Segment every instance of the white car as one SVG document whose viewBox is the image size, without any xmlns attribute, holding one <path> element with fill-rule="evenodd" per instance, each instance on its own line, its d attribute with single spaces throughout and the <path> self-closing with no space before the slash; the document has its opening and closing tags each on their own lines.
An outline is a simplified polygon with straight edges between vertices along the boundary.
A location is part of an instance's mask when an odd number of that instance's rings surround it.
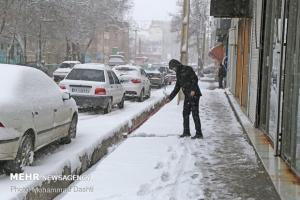
<svg viewBox="0 0 300 200">
<path fill-rule="evenodd" d="M 53 80 L 44 73 L 36 69 L 23 66 L 8 65 L 0 64 L 0 89 L 1 93 L 0 98 L 0 161 L 2 165 L 7 173 L 19 173 L 23 171 L 23 167 L 32 164 L 34 152 L 48 144 L 53 142 L 59 140 L 63 143 L 70 143 L 72 138 L 76 137 L 76 129 L 78 117 L 78 110 L 75 102 L 68 93 L 63 92 Z"/>
<path fill-rule="evenodd" d="M 113 71 L 109 67 L 102 64 L 90 64 L 82 64 L 76 65 L 63 81 L 59 84 L 62 89 L 67 90 L 71 93 L 71 95 L 75 100 L 77 104 L 80 108 L 93 108 L 96 110 L 103 109 L 105 114 L 111 112 L 113 106 L 117 104 L 120 109 L 124 108 L 125 92 L 119 80 Z"/>
<path fill-rule="evenodd" d="M 110 55 L 109 58 L 108 64 L 111 68 L 112 67 L 120 65 L 125 65 L 127 63 L 124 57 L 125 56 L 119 55 Z"/>
<path fill-rule="evenodd" d="M 151 84 L 144 69 L 138 66 L 126 65 L 122 65 L 124 66 L 118 66 L 113 69 L 116 73 L 125 90 L 126 97 L 127 96 L 136 97 L 140 102 L 144 101 L 145 98 L 150 98 L 151 94 Z"/>
<path fill-rule="evenodd" d="M 59 65 L 58 69 L 55 70 L 53 74 L 53 77 L 55 82 L 59 82 L 65 78 L 66 76 L 76 64 L 82 64 L 78 61 L 65 61 Z"/>
</svg>

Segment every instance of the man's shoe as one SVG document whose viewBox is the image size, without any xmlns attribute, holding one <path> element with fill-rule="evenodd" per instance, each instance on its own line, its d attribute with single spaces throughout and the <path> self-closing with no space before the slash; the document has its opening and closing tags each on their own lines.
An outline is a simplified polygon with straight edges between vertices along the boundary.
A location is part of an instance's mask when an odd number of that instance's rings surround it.
<svg viewBox="0 0 300 200">
<path fill-rule="evenodd" d="M 179 138 L 189 137 L 192 135 L 189 133 L 184 133 L 178 137 L 181 137 Z"/>
<path fill-rule="evenodd" d="M 201 134 L 197 134 L 190 139 L 203 139 L 203 135 L 202 134 L 200 135 Z"/>
</svg>

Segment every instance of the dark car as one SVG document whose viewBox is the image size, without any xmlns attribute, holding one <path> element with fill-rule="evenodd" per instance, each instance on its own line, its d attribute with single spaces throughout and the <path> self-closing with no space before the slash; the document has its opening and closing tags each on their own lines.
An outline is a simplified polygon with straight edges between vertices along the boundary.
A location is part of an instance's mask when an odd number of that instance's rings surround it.
<svg viewBox="0 0 300 200">
<path fill-rule="evenodd" d="M 168 85 L 169 83 L 169 86 L 172 82 L 171 77 L 169 75 L 170 72 L 168 67 L 166 65 L 162 64 L 152 64 L 153 69 L 154 68 L 155 68 L 159 69 L 157 70 L 160 71 L 162 75 L 164 80 L 163 79 L 163 83 L 164 85 Z"/>
<path fill-rule="evenodd" d="M 151 85 L 152 86 L 160 88 L 164 85 L 164 75 L 159 69 L 159 68 L 151 66 L 152 67 L 149 67 L 145 68 L 145 71 L 150 81 Z"/>
</svg>

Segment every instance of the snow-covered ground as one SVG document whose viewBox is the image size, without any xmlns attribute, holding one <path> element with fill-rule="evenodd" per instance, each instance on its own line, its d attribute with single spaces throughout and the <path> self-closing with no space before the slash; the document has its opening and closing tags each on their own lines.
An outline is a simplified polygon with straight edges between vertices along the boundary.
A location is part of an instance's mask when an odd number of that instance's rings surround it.
<svg viewBox="0 0 300 200">
<path fill-rule="evenodd" d="M 153 90 L 151 98 L 142 103 L 127 101 L 126 100 L 124 109 L 121 110 L 116 108 L 110 113 L 106 115 L 91 113 L 84 113 L 80 114 L 79 119 L 77 136 L 75 140 L 72 140 L 72 144 L 61 146 L 55 145 L 51 145 L 37 153 L 37 158 L 32 166 L 25 169 L 25 174 L 39 174 L 40 176 L 57 175 L 61 173 L 65 165 L 67 164 L 71 166 L 73 171 L 80 165 L 79 156 L 93 151 L 92 150 L 96 147 L 105 139 L 110 137 L 117 130 L 125 124 L 130 122 L 134 117 L 147 110 L 164 97 L 164 89 Z M 1 195 L 0 199 L 13 199 L 18 196 L 21 197 L 26 193 L 15 191 L 12 187 L 27 189 L 41 184 L 42 180 L 38 181 L 31 180 L 29 181 L 23 181 L 9 180 L 11 178 L 0 174 L 0 181 Z M 173 86 L 168 86 L 169 91 Z"/>
<path fill-rule="evenodd" d="M 245 136 L 230 107 L 223 90 L 216 89 L 216 83 L 210 82 L 200 82 L 202 88 L 211 88 L 211 90 L 203 89 L 203 97 L 200 102 L 200 110 L 204 136 L 204 140 L 179 139 L 178 135 L 182 134 L 182 104 L 178 106 L 175 101 L 168 104 L 136 131 L 125 141 L 117 147 L 104 159 L 84 174 L 91 177 L 91 181 L 78 181 L 70 186 L 70 192 L 61 194 L 57 199 L 68 200 L 80 199 L 119 200 L 184 200 L 217 199 L 239 200 L 248 199 L 277 199 L 275 190 L 257 159 L 254 149 L 247 141 Z M 92 192 L 77 192 L 81 188 L 93 188 Z M 195 132 L 191 122 L 191 133 Z"/>
</svg>

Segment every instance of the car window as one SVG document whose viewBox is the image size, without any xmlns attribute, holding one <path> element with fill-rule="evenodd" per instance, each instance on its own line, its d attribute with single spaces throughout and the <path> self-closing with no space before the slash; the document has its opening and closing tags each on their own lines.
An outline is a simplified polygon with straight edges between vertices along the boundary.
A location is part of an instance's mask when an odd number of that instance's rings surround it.
<svg viewBox="0 0 300 200">
<path fill-rule="evenodd" d="M 146 72 L 142 69 L 141 68 L 141 73 L 143 76 L 147 76 Z"/>
<path fill-rule="evenodd" d="M 115 81 L 115 84 L 120 84 L 120 82 L 118 78 L 114 72 L 113 71 L 111 72 L 113 77 Z"/>
<path fill-rule="evenodd" d="M 111 84 L 115 84 L 114 81 L 113 76 L 111 71 L 106 71 L 108 72 L 109 82 Z"/>
<path fill-rule="evenodd" d="M 166 72 L 166 68 L 165 67 L 161 67 L 160 66 L 159 71 L 163 73 Z"/>
<path fill-rule="evenodd" d="M 127 75 L 138 75 L 138 73 L 139 73 L 137 69 L 132 68 L 128 67 L 118 67 L 116 68 L 115 69 L 116 73 L 120 76 Z"/>
<path fill-rule="evenodd" d="M 67 75 L 66 79 L 71 80 L 79 80 L 88 81 L 101 82 L 105 82 L 104 70 L 86 69 L 74 69 Z"/>
<path fill-rule="evenodd" d="M 64 63 L 60 64 L 59 68 L 71 68 L 71 65 L 68 63 Z"/>
</svg>

